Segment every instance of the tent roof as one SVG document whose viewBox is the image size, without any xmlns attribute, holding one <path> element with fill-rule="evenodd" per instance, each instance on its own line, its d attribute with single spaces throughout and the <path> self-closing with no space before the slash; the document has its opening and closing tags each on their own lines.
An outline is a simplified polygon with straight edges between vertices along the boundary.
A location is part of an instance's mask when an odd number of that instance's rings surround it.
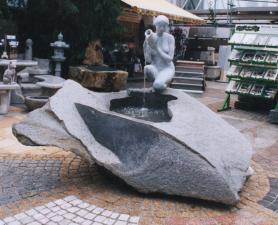
<svg viewBox="0 0 278 225">
<path fill-rule="evenodd" d="M 167 16 L 170 19 L 176 21 L 184 22 L 192 24 L 202 24 L 206 23 L 204 20 L 197 16 L 173 4 L 168 2 L 165 0 L 120 0 L 125 3 L 132 8 L 132 10 L 139 14 L 144 15 L 154 16 L 163 15 Z"/>
</svg>

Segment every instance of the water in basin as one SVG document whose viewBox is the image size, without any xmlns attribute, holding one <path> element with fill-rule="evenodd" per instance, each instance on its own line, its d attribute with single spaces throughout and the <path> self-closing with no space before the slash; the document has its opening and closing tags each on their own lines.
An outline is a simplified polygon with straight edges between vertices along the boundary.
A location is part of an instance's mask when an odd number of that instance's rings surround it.
<svg viewBox="0 0 278 225">
<path fill-rule="evenodd" d="M 169 95 L 164 95 L 156 93 L 146 93 L 131 91 L 130 96 L 125 98 L 112 100 L 110 106 L 110 110 L 115 112 L 135 118 L 155 122 L 169 122 L 171 119 L 171 114 L 168 108 L 168 102 L 177 99 L 173 96 Z"/>
</svg>

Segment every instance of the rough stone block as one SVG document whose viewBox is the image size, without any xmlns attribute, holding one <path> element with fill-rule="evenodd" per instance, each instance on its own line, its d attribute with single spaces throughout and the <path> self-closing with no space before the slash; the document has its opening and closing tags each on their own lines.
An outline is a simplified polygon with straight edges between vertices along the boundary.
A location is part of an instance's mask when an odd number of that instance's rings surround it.
<svg viewBox="0 0 278 225">
<path fill-rule="evenodd" d="M 97 163 L 110 171 L 141 192 L 148 193 L 156 192 L 214 201 L 226 204 L 233 205 L 239 201 L 239 192 L 244 184 L 252 155 L 252 147 L 242 134 L 217 115 L 195 99 L 178 90 L 168 89 L 161 94 L 150 92 L 146 93 L 145 105 L 159 107 L 163 104 L 162 111 L 166 107 L 170 120 L 164 121 L 148 121 L 110 111 L 111 102 L 118 101 L 134 107 L 142 107 L 142 100 L 139 105 L 134 105 L 134 99 L 142 99 L 144 94 L 139 91 L 111 93 L 99 93 L 88 91 L 75 82 L 67 81 L 62 89 L 58 91 L 56 95 L 51 98 L 47 110 L 52 113 L 48 118 L 50 122 L 54 119 L 62 124 L 59 128 L 66 130 L 70 137 L 81 142 L 84 147 L 81 153 L 85 152 Z M 39 137 L 35 142 L 30 132 L 20 132 L 23 136 L 35 143 L 41 141 Z M 58 146 L 56 139 L 47 140 Z M 94 213 L 99 214 L 104 211 L 102 210 L 95 209 Z M 20 125 L 16 125 L 14 133 L 18 134 L 17 130 Z M 29 127 L 24 121 L 21 126 Z"/>
</svg>

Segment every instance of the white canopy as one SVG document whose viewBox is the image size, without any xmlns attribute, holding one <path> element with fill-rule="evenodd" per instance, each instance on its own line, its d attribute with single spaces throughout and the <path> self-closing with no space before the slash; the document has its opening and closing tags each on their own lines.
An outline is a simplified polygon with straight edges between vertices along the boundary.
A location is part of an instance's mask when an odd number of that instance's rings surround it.
<svg viewBox="0 0 278 225">
<path fill-rule="evenodd" d="M 152 16 L 163 15 L 167 16 L 171 20 L 184 22 L 192 24 L 202 24 L 206 23 L 203 19 L 173 4 L 168 2 L 165 0 L 121 0 L 122 2 L 126 4 L 130 7 L 132 8 L 132 10 L 139 14 Z"/>
</svg>

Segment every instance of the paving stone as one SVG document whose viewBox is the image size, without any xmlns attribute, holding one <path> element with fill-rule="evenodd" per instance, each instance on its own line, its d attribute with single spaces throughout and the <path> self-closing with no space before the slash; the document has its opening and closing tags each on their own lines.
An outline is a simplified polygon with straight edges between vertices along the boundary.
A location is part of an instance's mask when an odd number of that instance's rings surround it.
<svg viewBox="0 0 278 225">
<path fill-rule="evenodd" d="M 29 225 L 40 225 L 42 224 L 36 221 L 28 224 Z"/>
<path fill-rule="evenodd" d="M 42 214 L 38 213 L 38 214 L 33 215 L 33 218 L 36 220 L 40 220 L 45 218 L 46 217 Z"/>
<path fill-rule="evenodd" d="M 53 202 L 50 202 L 46 204 L 46 207 L 51 208 L 56 206 L 57 205 Z"/>
<path fill-rule="evenodd" d="M 93 210 L 93 213 L 98 214 L 102 213 L 102 212 L 105 210 L 101 208 L 97 208 Z"/>
<path fill-rule="evenodd" d="M 61 205 L 62 210 L 63 209 L 67 209 L 71 207 L 72 207 L 72 205 L 68 203 Z"/>
<path fill-rule="evenodd" d="M 0 225 L 4 225 L 4 221 L 0 220 Z"/>
<path fill-rule="evenodd" d="M 8 225 L 20 225 L 22 224 L 18 221 L 14 221 L 7 224 Z"/>
<path fill-rule="evenodd" d="M 83 222 L 82 225 L 91 225 L 93 222 L 89 220 L 87 220 Z"/>
<path fill-rule="evenodd" d="M 49 221 L 49 219 L 45 217 L 45 218 L 39 220 L 39 222 L 43 224 L 47 224 Z"/>
<path fill-rule="evenodd" d="M 108 225 L 112 225 L 116 222 L 114 221 L 116 220 L 108 218 L 104 220 L 103 224 Z"/>
<path fill-rule="evenodd" d="M 82 218 L 83 217 L 78 216 L 73 219 L 71 220 L 78 224 L 80 224 L 86 220 Z"/>
<path fill-rule="evenodd" d="M 46 224 L 48 225 L 58 225 L 58 223 L 51 221 Z"/>
<path fill-rule="evenodd" d="M 61 216 L 67 213 L 68 212 L 64 210 L 60 210 L 56 212 L 57 215 L 61 215 Z"/>
<path fill-rule="evenodd" d="M 90 205 L 87 203 L 84 202 L 78 205 L 79 208 L 83 208 L 84 209 L 89 207 Z"/>
<path fill-rule="evenodd" d="M 19 221 L 23 224 L 27 224 L 33 222 L 34 220 L 32 217 L 28 216 L 23 218 Z"/>
<path fill-rule="evenodd" d="M 26 213 L 27 215 L 32 216 L 38 213 L 36 210 L 32 209 L 30 211 L 29 209 Z"/>
<path fill-rule="evenodd" d="M 39 206 L 34 209 L 38 211 L 39 211 L 39 212 L 47 208 L 44 206 Z"/>
<path fill-rule="evenodd" d="M 106 211 L 102 212 L 101 216 L 102 215 L 106 217 L 110 217 L 112 214 L 112 212 L 108 210 L 104 210 Z"/>
<path fill-rule="evenodd" d="M 69 220 L 66 219 L 62 220 L 60 223 L 59 221 L 59 225 L 67 225 L 71 223 L 73 223 Z"/>
<path fill-rule="evenodd" d="M 80 210 L 79 208 L 75 207 L 70 207 L 72 208 L 68 208 L 67 211 L 73 213 L 74 213 Z"/>
<path fill-rule="evenodd" d="M 46 215 L 47 218 L 51 218 L 56 215 L 54 212 L 51 212 Z"/>
<path fill-rule="evenodd" d="M 44 215 L 45 215 L 51 212 L 51 210 L 47 208 L 44 209 L 39 212 Z"/>
<path fill-rule="evenodd" d="M 85 218 L 89 220 L 91 220 L 97 216 L 97 215 L 92 213 L 87 213 L 89 214 L 85 215 L 84 219 Z"/>
<path fill-rule="evenodd" d="M 130 217 L 129 220 L 129 222 L 134 223 L 139 223 L 140 218 L 138 217 Z"/>
<path fill-rule="evenodd" d="M 101 216 L 96 216 L 98 217 L 94 218 L 94 222 L 100 222 L 100 223 L 104 221 L 106 218 L 107 217 Z"/>
<path fill-rule="evenodd" d="M 8 217 L 2 220 L 6 223 L 8 223 L 16 220 L 15 219 L 15 218 L 12 217 Z"/>
<path fill-rule="evenodd" d="M 63 220 L 63 217 L 61 216 L 55 216 L 50 219 L 55 222 L 59 222 Z"/>
<path fill-rule="evenodd" d="M 91 211 L 97 208 L 95 205 L 92 205 L 88 207 L 87 210 L 90 211 Z"/>
<path fill-rule="evenodd" d="M 51 211 L 56 212 L 60 210 L 60 207 L 58 206 L 56 206 L 51 208 L 50 207 Z"/>
<path fill-rule="evenodd" d="M 76 215 L 72 213 L 68 213 L 63 215 L 65 218 L 70 220 L 76 217 Z"/>
<path fill-rule="evenodd" d="M 118 218 L 120 214 L 118 213 L 113 212 L 110 217 L 113 219 L 114 219 Z"/>
<path fill-rule="evenodd" d="M 28 216 L 24 213 L 19 213 L 21 214 L 16 214 L 14 217 L 18 220 L 20 220 Z"/>
<path fill-rule="evenodd" d="M 128 221 L 129 217 L 130 216 L 126 214 L 122 214 L 121 216 L 120 214 L 119 220 L 124 221 Z"/>
<path fill-rule="evenodd" d="M 118 221 L 113 225 L 127 225 L 127 222 L 123 221 Z"/>
<path fill-rule="evenodd" d="M 70 202 L 70 204 L 74 205 L 72 206 L 77 206 L 83 203 L 82 202 L 82 201 L 78 199 L 76 199 Z"/>
<path fill-rule="evenodd" d="M 57 205 L 61 205 L 60 206 L 67 203 L 67 202 L 61 199 L 55 201 L 53 202 Z"/>
<path fill-rule="evenodd" d="M 103 225 L 103 224 L 96 222 L 95 222 L 91 225 Z"/>
<path fill-rule="evenodd" d="M 76 213 L 77 215 L 83 217 L 87 214 L 89 213 L 87 212 L 89 211 L 82 209 L 77 212 Z"/>
<path fill-rule="evenodd" d="M 72 195 L 70 196 L 68 196 L 63 199 L 67 202 L 70 202 L 77 199 L 77 197 Z"/>
</svg>

